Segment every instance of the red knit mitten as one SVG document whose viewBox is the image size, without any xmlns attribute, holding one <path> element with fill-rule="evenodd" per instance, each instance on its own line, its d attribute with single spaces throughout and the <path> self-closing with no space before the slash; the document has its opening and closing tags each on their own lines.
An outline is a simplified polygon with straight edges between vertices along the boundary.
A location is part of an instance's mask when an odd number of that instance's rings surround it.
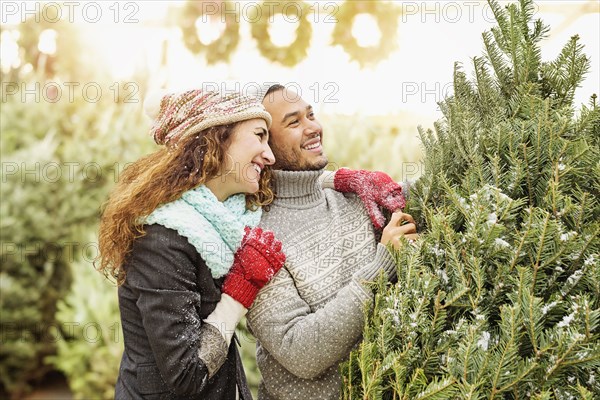
<svg viewBox="0 0 600 400">
<path fill-rule="evenodd" d="M 401 186 L 385 173 L 376 171 L 373 172 L 364 170 L 351 170 L 346 168 L 342 168 L 336 171 L 334 178 L 334 182 L 335 190 L 344 193 L 356 193 L 362 201 L 375 228 L 382 229 L 385 224 L 385 218 L 378 205 L 392 212 L 403 209 L 405 205 L 405 200 Z"/>
<path fill-rule="evenodd" d="M 275 238 L 273 232 L 269 231 L 264 231 L 260 228 L 251 229 L 246 226 L 245 231 L 246 233 L 239 248 L 234 257 L 233 265 L 223 284 L 222 292 L 226 293 L 239 302 L 247 308 L 251 306 L 258 292 L 281 268 L 285 262 L 285 254 L 281 251 L 282 245 L 280 241 Z"/>
</svg>

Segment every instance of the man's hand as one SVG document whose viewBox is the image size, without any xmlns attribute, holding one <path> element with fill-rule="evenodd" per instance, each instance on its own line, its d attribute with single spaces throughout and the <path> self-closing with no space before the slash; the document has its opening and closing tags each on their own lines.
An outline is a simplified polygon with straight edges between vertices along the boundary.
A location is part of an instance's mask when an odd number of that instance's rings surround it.
<svg viewBox="0 0 600 400">
<path fill-rule="evenodd" d="M 405 238 L 410 242 L 417 240 L 419 235 L 416 232 L 416 225 L 412 216 L 402 212 L 395 212 L 392 216 L 390 221 L 386 227 L 384 228 L 380 242 L 385 245 L 391 243 L 394 248 L 398 250 L 402 247 L 401 237 Z"/>
<path fill-rule="evenodd" d="M 346 168 L 342 168 L 335 172 L 334 181 L 335 190 L 344 193 L 356 193 L 362 201 L 375 228 L 382 229 L 385 223 L 385 218 L 379 207 L 379 206 L 393 212 L 403 209 L 405 205 L 405 200 L 401 186 L 385 173 L 376 171 L 373 172 L 364 170 L 351 170 Z"/>
</svg>

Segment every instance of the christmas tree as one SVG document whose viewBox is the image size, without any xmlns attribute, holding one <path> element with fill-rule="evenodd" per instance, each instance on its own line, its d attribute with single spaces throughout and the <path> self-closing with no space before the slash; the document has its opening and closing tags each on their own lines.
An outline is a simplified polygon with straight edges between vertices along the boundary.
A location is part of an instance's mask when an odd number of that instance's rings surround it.
<svg viewBox="0 0 600 400">
<path fill-rule="evenodd" d="M 533 20 L 534 4 L 529 0 L 503 7 L 496 1 L 488 1 L 498 25 L 483 34 L 485 56 L 473 58 L 473 77 L 469 79 L 459 65 L 454 66 L 454 94 L 440 104 L 443 114 L 434 131 L 419 130 L 424 149 L 424 174 L 412 188 L 406 211 L 415 216 L 423 233 L 414 246 L 406 245 L 396 256 L 399 283 L 389 286 L 379 281 L 375 302 L 366 322 L 363 341 L 342 368 L 345 399 L 600 399 L 600 128 L 600 111 L 594 94 L 589 105 L 574 109 L 574 94 L 590 65 L 577 36 L 572 37 L 554 61 L 542 62 L 539 43 L 550 30 L 539 20 Z"/>
</svg>

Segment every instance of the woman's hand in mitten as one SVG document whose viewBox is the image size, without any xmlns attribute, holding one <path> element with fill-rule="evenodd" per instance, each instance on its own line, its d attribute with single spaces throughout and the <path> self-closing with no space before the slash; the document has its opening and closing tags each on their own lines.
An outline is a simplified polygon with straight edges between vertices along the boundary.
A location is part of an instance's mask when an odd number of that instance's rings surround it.
<svg viewBox="0 0 600 400">
<path fill-rule="evenodd" d="M 223 284 L 222 292 L 228 294 L 249 309 L 258 292 L 279 270 L 284 265 L 286 257 L 282 251 L 282 245 L 280 241 L 275 238 L 273 232 L 269 231 L 264 231 L 258 227 L 251 229 L 246 226 L 245 231 L 246 233 L 239 248 L 234 257 L 233 265 Z"/>
</svg>

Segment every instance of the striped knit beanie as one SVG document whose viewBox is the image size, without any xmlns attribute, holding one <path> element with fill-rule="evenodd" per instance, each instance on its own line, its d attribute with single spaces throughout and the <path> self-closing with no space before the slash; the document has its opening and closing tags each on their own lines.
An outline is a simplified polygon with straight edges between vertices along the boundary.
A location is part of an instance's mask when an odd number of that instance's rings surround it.
<svg viewBox="0 0 600 400">
<path fill-rule="evenodd" d="M 252 96 L 245 96 L 239 93 L 222 93 L 218 91 L 210 90 L 195 89 L 179 93 L 156 93 L 148 97 L 145 102 L 144 107 L 147 115 L 154 120 L 150 133 L 157 144 L 162 145 L 176 144 L 182 137 L 193 134 L 214 126 L 224 125 L 256 118 L 264 119 L 269 129 L 271 122 L 271 117 L 259 100 Z"/>
</svg>

